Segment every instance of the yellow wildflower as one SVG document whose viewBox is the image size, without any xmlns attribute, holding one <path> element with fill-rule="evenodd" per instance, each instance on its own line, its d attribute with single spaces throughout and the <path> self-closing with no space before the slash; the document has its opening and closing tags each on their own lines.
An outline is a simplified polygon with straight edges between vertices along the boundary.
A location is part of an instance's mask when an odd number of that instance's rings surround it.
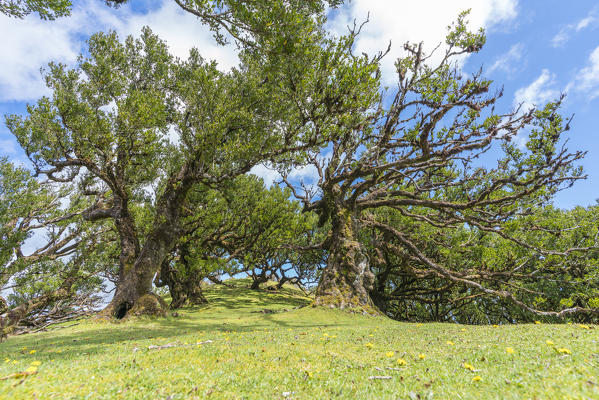
<svg viewBox="0 0 599 400">
<path fill-rule="evenodd" d="M 399 358 L 398 360 L 397 358 L 397 364 L 402 366 L 407 365 L 407 362 L 403 359 Z"/>
<path fill-rule="evenodd" d="M 473 365 L 467 363 L 463 363 L 463 367 L 468 370 L 470 371 L 474 371 L 475 369 Z"/>
<path fill-rule="evenodd" d="M 370 337 L 374 337 L 374 335 L 372 334 L 367 335 Z"/>
<path fill-rule="evenodd" d="M 461 329 L 462 332 L 466 332 L 467 330 L 464 328 Z"/>
<path fill-rule="evenodd" d="M 571 354 L 571 351 L 569 349 L 565 348 L 561 348 L 557 349 L 558 353 L 563 354 Z"/>
<path fill-rule="evenodd" d="M 541 322 L 537 320 L 538 321 L 534 321 L 535 324 L 541 324 Z"/>
<path fill-rule="evenodd" d="M 391 352 L 387 352 L 386 355 L 385 353 L 386 357 L 393 357 L 395 353 L 393 351 L 389 351 Z"/>
<path fill-rule="evenodd" d="M 421 353 L 420 355 L 419 353 L 419 359 L 423 360 L 424 359 L 426 358 L 426 355 Z"/>
<path fill-rule="evenodd" d="M 13 360 L 12 363 L 12 364 L 16 364 L 19 362 L 17 360 Z"/>
<path fill-rule="evenodd" d="M 366 347 L 371 348 L 374 346 L 372 343 L 369 342 L 365 344 Z"/>
<path fill-rule="evenodd" d="M 36 352 L 36 350 L 32 350 L 28 353 L 31 354 L 35 354 Z"/>
<path fill-rule="evenodd" d="M 482 378 L 481 377 L 477 375 L 478 376 L 473 377 L 472 380 L 472 381 L 476 382 L 482 380 Z"/>
<path fill-rule="evenodd" d="M 552 346 L 550 345 L 554 345 L 554 342 L 550 340 L 546 340 L 546 344 Z"/>
<path fill-rule="evenodd" d="M 583 329 L 590 330 L 590 327 L 586 325 L 582 324 L 579 324 L 578 326 Z"/>
<path fill-rule="evenodd" d="M 33 366 L 28 367 L 25 371 L 27 373 L 36 373 L 37 371 L 37 367 Z"/>
<path fill-rule="evenodd" d="M 493 323 L 492 327 L 496 328 L 500 326 L 496 324 L 494 324 Z"/>
<path fill-rule="evenodd" d="M 32 364 L 30 365 L 34 366 L 38 366 L 42 364 L 41 361 L 34 361 L 30 363 Z"/>
<path fill-rule="evenodd" d="M 514 349 L 510 347 L 508 347 L 505 349 L 508 354 L 512 354 L 514 353 Z"/>
<path fill-rule="evenodd" d="M 446 344 L 449 345 L 453 346 L 454 344 L 455 343 L 451 341 L 447 341 Z"/>
<path fill-rule="evenodd" d="M 7 363 L 11 361 L 9 360 L 11 359 L 7 358 L 5 359 L 5 363 Z"/>
</svg>

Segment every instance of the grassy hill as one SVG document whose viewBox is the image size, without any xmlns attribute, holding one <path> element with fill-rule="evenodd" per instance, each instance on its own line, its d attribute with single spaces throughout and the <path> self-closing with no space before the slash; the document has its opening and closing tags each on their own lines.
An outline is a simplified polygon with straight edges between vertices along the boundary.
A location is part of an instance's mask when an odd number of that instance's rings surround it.
<svg viewBox="0 0 599 400">
<path fill-rule="evenodd" d="M 235 281 L 234 289 L 215 285 L 207 290 L 208 305 L 181 310 L 177 318 L 128 320 L 116 323 L 86 321 L 51 332 L 12 337 L 0 345 L 0 378 L 0 398 L 7 399 L 290 399 L 515 399 L 526 398 L 549 399 L 599 399 L 599 330 L 592 326 L 535 324 L 511 326 L 465 326 L 449 324 L 416 324 L 311 307 L 310 300 L 289 287 L 277 293 L 248 290 L 246 281 Z M 27 369 L 30 375 L 18 376 Z"/>
</svg>

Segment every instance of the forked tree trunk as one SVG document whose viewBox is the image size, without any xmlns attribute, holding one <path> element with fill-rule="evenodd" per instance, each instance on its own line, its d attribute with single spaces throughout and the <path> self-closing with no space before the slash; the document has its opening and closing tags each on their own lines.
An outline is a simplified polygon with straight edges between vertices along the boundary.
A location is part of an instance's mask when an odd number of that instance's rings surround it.
<svg viewBox="0 0 599 400">
<path fill-rule="evenodd" d="M 206 299 L 203 295 L 201 288 L 193 282 L 187 281 L 179 282 L 174 283 L 173 287 L 169 289 L 172 300 L 170 306 L 171 309 L 178 309 L 186 305 L 199 305 L 207 303 Z"/>
<path fill-rule="evenodd" d="M 348 308 L 360 312 L 365 312 L 371 314 L 379 314 L 378 310 L 369 296 L 369 291 L 373 289 L 374 276 L 369 267 L 368 257 L 356 237 L 356 228 L 351 214 L 348 210 L 338 209 L 331 216 L 332 230 L 329 247 L 329 257 L 325 268 L 322 274 L 316 293 L 315 304 L 342 309 Z"/>
<path fill-rule="evenodd" d="M 200 305 L 208 303 L 208 301 L 203 294 L 203 291 L 201 287 L 201 280 L 199 281 L 194 279 L 189 281 L 187 287 L 186 286 L 187 300 L 188 304 L 193 305 Z"/>
<path fill-rule="evenodd" d="M 130 313 L 136 315 L 166 315 L 167 304 L 160 297 L 152 293 L 152 281 L 154 276 L 159 269 L 168 252 L 172 247 L 174 242 L 178 237 L 176 233 L 176 226 L 164 221 L 148 238 L 140 252 L 133 263 L 122 265 L 113 299 L 99 315 L 121 319 Z"/>
<path fill-rule="evenodd" d="M 133 262 L 128 258 L 121 261 L 121 269 L 116 287 L 115 296 L 109 304 L 100 314 L 100 316 L 122 318 L 129 314 L 138 315 L 165 315 L 168 307 L 160 297 L 152 293 L 152 280 L 164 260 L 182 233 L 179 226 L 181 209 L 187 195 L 194 183 L 194 175 L 195 167 L 194 160 L 184 164 L 177 173 L 169 178 L 164 191 L 157 202 L 154 228 L 147 238 L 143 246 Z M 122 251 L 126 249 L 123 245 L 123 236 L 121 236 Z M 118 232 L 122 235 L 121 228 Z M 125 238 L 129 234 L 125 233 Z"/>
</svg>

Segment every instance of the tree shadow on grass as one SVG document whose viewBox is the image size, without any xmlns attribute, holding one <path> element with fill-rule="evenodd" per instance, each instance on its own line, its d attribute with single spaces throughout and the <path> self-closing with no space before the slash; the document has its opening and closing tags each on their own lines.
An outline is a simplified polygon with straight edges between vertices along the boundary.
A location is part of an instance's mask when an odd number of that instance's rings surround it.
<svg viewBox="0 0 599 400">
<path fill-rule="evenodd" d="M 340 325 L 333 323 L 313 323 L 302 319 L 297 323 L 276 319 L 274 314 L 262 314 L 249 324 L 247 320 L 237 325 L 233 319 L 225 322 L 201 323 L 166 318 L 161 320 L 155 319 L 148 321 L 153 326 L 141 327 L 138 320 L 130 326 L 125 326 L 121 323 L 117 324 L 107 323 L 105 327 L 80 331 L 58 336 L 38 335 L 32 335 L 20 338 L 19 343 L 11 345 L 11 341 L 0 344 L 0 357 L 14 359 L 73 359 L 79 357 L 118 351 L 124 354 L 133 353 L 135 347 L 144 350 L 151 344 L 163 344 L 180 341 L 182 335 L 198 334 L 197 340 L 218 340 L 221 332 L 249 332 L 275 326 L 287 328 L 305 329 L 313 327 L 320 327 L 324 328 Z M 29 350 L 37 350 L 34 356 L 29 354 Z M 26 346 L 26 350 L 20 349 Z"/>
<path fill-rule="evenodd" d="M 152 342 L 158 342 L 158 338 L 166 339 L 159 344 L 177 341 L 182 335 L 201 334 L 202 340 L 218 338 L 218 333 L 231 331 L 246 332 L 276 326 L 304 329 L 317 326 L 326 327 L 333 325 L 307 321 L 301 318 L 294 322 L 292 318 L 276 318 L 288 309 L 291 314 L 293 308 L 306 306 L 311 303 L 311 299 L 301 296 L 297 291 L 286 288 L 276 292 L 261 290 L 252 290 L 242 283 L 237 282 L 234 287 L 222 287 L 206 290 L 206 296 L 209 302 L 205 305 L 183 308 L 178 318 L 171 317 L 163 318 L 144 317 L 122 322 L 97 322 L 90 326 L 91 321 L 85 322 L 84 329 L 63 333 L 59 331 L 28 335 L 10 339 L 6 342 L 0 344 L 0 357 L 12 358 L 19 357 L 32 357 L 28 352 L 36 349 L 36 356 L 56 359 L 103 353 L 109 351 L 115 351 L 115 345 L 131 343 L 129 351 L 136 347 L 147 347 Z M 264 309 L 271 310 L 277 314 L 263 313 Z M 233 314 L 227 310 L 237 310 Z M 116 347 L 117 352 L 123 350 Z M 59 354 L 55 350 L 63 350 Z"/>
</svg>

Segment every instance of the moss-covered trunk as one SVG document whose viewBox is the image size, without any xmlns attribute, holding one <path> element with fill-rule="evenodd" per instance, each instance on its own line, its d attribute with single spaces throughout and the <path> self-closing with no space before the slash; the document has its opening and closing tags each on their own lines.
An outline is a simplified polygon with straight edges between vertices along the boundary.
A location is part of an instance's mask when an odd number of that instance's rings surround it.
<svg viewBox="0 0 599 400">
<path fill-rule="evenodd" d="M 119 319 L 123 318 L 130 313 L 138 315 L 148 314 L 149 315 L 165 315 L 167 307 L 163 300 L 157 296 L 152 291 L 152 279 L 156 270 L 155 262 L 152 262 L 147 259 L 138 258 L 134 264 L 126 269 L 117 283 L 114 296 L 112 300 L 100 315 Z"/>
<path fill-rule="evenodd" d="M 126 316 L 134 307 L 142 297 L 146 296 L 145 303 L 155 303 L 157 308 L 161 303 L 152 292 L 152 279 L 160 264 L 166 255 L 167 244 L 163 233 L 157 230 L 147 241 L 141 250 L 132 218 L 122 219 L 117 218 L 115 222 L 120 236 L 121 247 L 119 275 L 115 286 L 115 294 L 112 300 L 101 313 L 102 316 L 113 317 L 120 319 Z M 164 314 L 164 311 L 157 311 L 156 314 Z"/>
<path fill-rule="evenodd" d="M 357 231 L 351 211 L 338 208 L 331 213 L 332 230 L 328 248 L 329 256 L 326 266 L 322 274 L 316 293 L 315 304 L 343 309 L 348 308 L 373 314 L 379 313 L 368 293 L 373 287 L 374 275 L 370 270 L 368 257 L 357 239 Z"/>
</svg>

